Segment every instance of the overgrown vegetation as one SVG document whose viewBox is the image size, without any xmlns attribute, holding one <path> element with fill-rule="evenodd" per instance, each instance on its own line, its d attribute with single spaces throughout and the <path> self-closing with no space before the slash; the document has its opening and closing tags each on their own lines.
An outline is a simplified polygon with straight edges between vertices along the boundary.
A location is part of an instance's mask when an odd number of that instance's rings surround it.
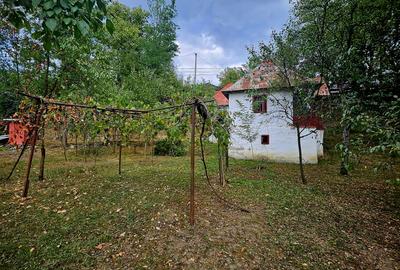
<svg viewBox="0 0 400 270">
<path fill-rule="evenodd" d="M 367 159 L 355 169 L 351 178 L 344 178 L 337 174 L 338 159 L 333 155 L 318 165 L 305 165 L 305 171 L 308 176 L 309 183 L 306 187 L 298 181 L 297 165 L 268 163 L 263 163 L 260 170 L 260 161 L 230 160 L 230 166 L 225 175 L 229 183 L 223 190 L 225 196 L 250 209 L 250 215 L 224 207 L 210 192 L 204 180 L 199 157 L 196 164 L 196 198 L 197 204 L 195 234 L 188 222 L 187 209 L 189 182 L 189 157 L 155 157 L 151 160 L 128 149 L 123 152 L 124 168 L 121 176 L 117 175 L 118 159 L 111 148 L 103 148 L 95 165 L 93 155 L 84 163 L 83 151 L 77 156 L 70 154 L 66 163 L 59 148 L 49 148 L 46 182 L 38 182 L 38 161 L 34 163 L 31 197 L 23 201 L 18 195 L 23 183 L 19 181 L 24 172 L 24 164 L 19 165 L 17 174 L 9 182 L 3 182 L 0 188 L 0 233 L 0 266 L 7 269 L 96 268 L 215 268 L 224 269 L 232 266 L 249 269 L 266 268 L 321 268 L 332 269 L 353 267 L 358 268 L 384 267 L 395 270 L 400 260 L 397 242 L 399 237 L 399 187 L 388 182 L 400 177 L 398 174 L 375 174 L 370 168 L 372 161 Z M 216 146 L 206 146 L 206 156 L 213 183 L 218 183 L 218 159 Z M 6 176 L 11 166 L 13 153 L 2 151 L 0 155 L 0 177 Z"/>
<path fill-rule="evenodd" d="M 149 11 L 138 8 L 129 8 L 119 3 L 110 3 L 100 0 L 93 6 L 93 1 L 62 1 L 56 3 L 52 1 L 34 1 L 33 5 L 24 6 L 24 1 L 17 3 L 2 2 L 0 8 L 7 16 L 2 20 L 0 42 L 2 50 L 1 61 L 1 93 L 8 92 L 15 94 L 18 90 L 82 103 L 89 97 L 97 103 L 125 107 L 141 106 L 145 104 L 152 106 L 159 102 L 164 102 L 179 94 L 190 93 L 176 77 L 173 69 L 172 60 L 178 50 L 175 40 L 177 27 L 173 20 L 176 14 L 174 1 L 154 0 L 149 1 Z M 11 114 L 4 105 L 0 110 L 2 116 Z M 74 10 L 74 16 L 66 18 L 63 14 L 70 14 L 70 9 Z M 22 20 L 25 23 L 16 23 L 14 13 L 19 14 L 18 21 Z M 18 8 L 25 12 L 21 15 Z M 39 21 L 33 20 L 37 16 Z M 86 14 L 92 12 L 93 16 Z M 105 22 L 104 28 L 101 22 Z"/>
<path fill-rule="evenodd" d="M 343 139 L 338 147 L 342 155 L 341 174 L 348 174 L 351 154 L 384 153 L 388 158 L 384 162 L 390 167 L 399 156 L 399 145 L 400 128 L 398 119 L 400 111 L 400 100 L 397 89 L 400 82 L 399 55 L 400 36 L 398 26 L 400 19 L 400 3 L 387 0 L 372 1 L 364 0 L 341 1 L 319 0 L 301 0 L 293 2 L 291 17 L 282 30 L 274 32 L 270 43 L 262 43 L 256 48 L 249 48 L 249 66 L 252 67 L 266 59 L 272 60 L 278 66 L 283 86 L 292 87 L 294 91 L 316 91 L 300 84 L 308 78 L 315 78 L 318 74 L 320 83 L 326 83 L 332 92 L 339 91 L 339 95 L 323 100 L 326 108 L 319 108 L 320 115 L 330 119 L 339 112 L 340 121 L 335 122 L 343 130 Z"/>
<path fill-rule="evenodd" d="M 163 139 L 156 142 L 154 152 L 155 155 L 166 156 L 164 155 L 173 156 L 182 156 L 186 154 L 186 146 L 184 145 L 182 141 L 174 141 L 170 139 L 166 138 L 167 139 Z"/>
<path fill-rule="evenodd" d="M 283 30 L 273 34 L 271 43 L 250 49 L 249 68 L 269 58 L 280 70 L 279 87 L 292 88 L 297 97 L 307 112 L 316 110 L 322 118 L 332 120 L 331 129 L 343 131 L 343 140 L 338 145 L 339 157 L 331 144 L 326 158 L 317 165 L 300 165 L 304 183 L 307 174 L 308 186 L 302 185 L 297 180 L 296 165 L 227 159 L 231 122 L 228 113 L 210 104 L 208 115 L 194 123 L 198 130 L 205 127 L 204 138 L 215 135 L 218 146 L 207 146 L 207 160 L 212 179 L 223 194 L 250 209 L 250 214 L 239 213 L 220 204 L 206 186 L 202 170 L 196 170 L 196 227 L 189 227 L 187 221 L 189 160 L 186 154 L 188 142 L 190 106 L 187 102 L 197 96 L 205 98 L 214 96 L 214 87 L 204 82 L 194 87 L 177 79 L 173 66 L 173 58 L 178 52 L 176 41 L 175 0 L 148 0 L 148 10 L 127 7 L 117 2 L 100 0 L 44 0 L 24 1 L 0 1 L 1 26 L 0 33 L 0 117 L 16 116 L 29 127 L 40 128 L 41 160 L 34 160 L 32 192 L 28 198 L 19 197 L 25 162 L 20 164 L 12 180 L 2 181 L 0 188 L 0 268 L 12 269 L 137 268 L 163 269 L 170 268 L 237 268 L 241 269 L 280 268 L 382 268 L 399 269 L 399 184 L 400 99 L 396 91 L 399 84 L 400 8 L 396 1 L 382 0 L 375 1 L 361 0 L 344 1 L 316 0 L 293 1 L 292 17 Z M 339 91 L 338 97 L 323 101 L 326 106 L 309 101 L 315 89 L 304 83 L 319 74 L 320 82 Z M 17 92 L 27 92 L 53 99 L 85 104 L 90 110 L 36 103 L 20 97 Z M 239 115 L 243 138 L 251 144 L 255 141 L 253 116 L 244 111 Z M 15 157 L 15 152 L 0 150 L 0 178 L 7 176 Z M 228 68 L 220 74 L 221 86 L 242 77 L 244 70 Z M 351 175 L 345 178 L 337 172 L 340 164 L 342 174 L 348 174 L 353 156 L 369 153 L 360 158 Z M 56 137 L 58 148 L 48 148 L 49 132 Z M 114 108 L 142 109 L 129 115 Z M 388 170 L 377 173 L 372 169 L 377 163 Z M 297 126 L 298 143 L 302 134 Z M 43 169 L 47 152 L 46 175 Z M 196 167 L 201 168 L 199 158 Z"/>
</svg>

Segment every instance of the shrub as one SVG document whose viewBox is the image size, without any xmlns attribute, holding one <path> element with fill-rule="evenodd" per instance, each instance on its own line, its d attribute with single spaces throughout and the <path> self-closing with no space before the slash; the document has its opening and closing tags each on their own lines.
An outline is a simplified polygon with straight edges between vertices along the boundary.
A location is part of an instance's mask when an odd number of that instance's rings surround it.
<svg viewBox="0 0 400 270">
<path fill-rule="evenodd" d="M 186 150 L 184 145 L 182 141 L 177 140 L 179 141 L 168 139 L 168 138 L 156 142 L 154 152 L 155 155 L 163 156 L 167 155 L 168 156 L 182 156 L 186 154 Z"/>
</svg>

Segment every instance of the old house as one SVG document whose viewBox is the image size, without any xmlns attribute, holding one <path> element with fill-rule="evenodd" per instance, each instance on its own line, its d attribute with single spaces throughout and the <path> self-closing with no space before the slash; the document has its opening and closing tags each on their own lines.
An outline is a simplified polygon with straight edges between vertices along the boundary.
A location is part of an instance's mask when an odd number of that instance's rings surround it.
<svg viewBox="0 0 400 270">
<path fill-rule="evenodd" d="M 222 91 L 229 99 L 229 112 L 233 120 L 233 125 L 230 138 L 231 144 L 229 148 L 229 156 L 240 159 L 262 159 L 280 162 L 285 162 L 298 163 L 299 159 L 296 128 L 295 130 L 293 122 L 298 120 L 304 133 L 310 134 L 301 139 L 303 158 L 305 163 L 318 163 L 318 157 L 323 155 L 323 135 L 324 131 L 322 123 L 317 117 L 309 116 L 294 116 L 290 121 L 282 109 L 277 103 L 281 104 L 286 103 L 289 110 L 293 110 L 293 92 L 286 88 L 271 90 L 274 82 L 279 79 L 278 70 L 276 66 L 270 61 L 266 61 L 261 64 L 248 75 L 243 77 L 231 86 Z M 325 85 L 320 90 L 326 95 Z"/>
</svg>

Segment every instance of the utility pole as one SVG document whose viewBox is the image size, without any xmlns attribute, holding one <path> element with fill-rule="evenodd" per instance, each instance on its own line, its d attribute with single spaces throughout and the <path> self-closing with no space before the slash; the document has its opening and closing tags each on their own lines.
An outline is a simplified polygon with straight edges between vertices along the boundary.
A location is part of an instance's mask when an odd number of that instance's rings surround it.
<svg viewBox="0 0 400 270">
<path fill-rule="evenodd" d="M 197 75 L 197 53 L 195 53 L 195 64 L 194 79 L 194 85 L 196 85 L 196 81 L 197 77 L 196 79 Z"/>
<path fill-rule="evenodd" d="M 192 96 L 194 96 L 194 89 L 196 85 L 197 75 L 197 53 L 195 53 L 195 60 L 194 75 L 194 84 L 192 88 Z"/>
</svg>

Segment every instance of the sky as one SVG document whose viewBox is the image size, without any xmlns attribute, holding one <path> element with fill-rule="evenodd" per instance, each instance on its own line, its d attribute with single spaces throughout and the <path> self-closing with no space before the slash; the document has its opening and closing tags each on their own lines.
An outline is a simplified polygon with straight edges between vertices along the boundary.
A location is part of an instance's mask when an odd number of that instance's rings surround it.
<svg viewBox="0 0 400 270">
<path fill-rule="evenodd" d="M 288 19 L 290 6 L 288 0 L 176 0 L 177 10 L 177 17 L 175 21 L 179 28 L 177 32 L 177 42 L 180 51 L 174 60 L 178 74 L 186 78 L 194 73 L 194 53 L 197 52 L 198 81 L 205 80 L 218 85 L 217 75 L 225 68 L 240 66 L 246 63 L 247 55 L 246 46 L 255 46 L 261 41 L 268 41 L 273 30 L 279 30 Z M 119 0 L 124 4 L 131 7 L 140 6 L 147 10 L 146 0 Z"/>
</svg>

